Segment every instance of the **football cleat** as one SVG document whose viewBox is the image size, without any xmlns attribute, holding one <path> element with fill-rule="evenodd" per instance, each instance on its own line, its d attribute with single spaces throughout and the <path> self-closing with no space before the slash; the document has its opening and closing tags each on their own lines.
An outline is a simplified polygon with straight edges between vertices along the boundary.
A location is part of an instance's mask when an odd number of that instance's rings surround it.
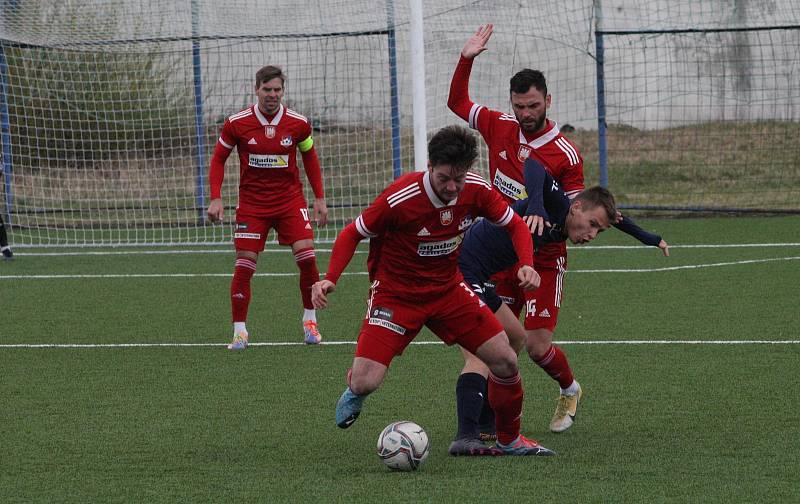
<svg viewBox="0 0 800 504">
<path fill-rule="evenodd" d="M 498 441 L 496 444 L 497 448 L 505 455 L 526 456 L 553 456 L 557 454 L 553 451 L 540 445 L 536 440 L 529 439 L 520 434 L 513 442 L 507 445 L 504 445 Z"/>
<path fill-rule="evenodd" d="M 13 258 L 13 253 L 10 247 L 6 246 L 1 248 L 0 249 L 2 252 L 2 256 L 4 260 L 12 260 Z"/>
<path fill-rule="evenodd" d="M 309 320 L 303 322 L 304 338 L 304 342 L 309 345 L 314 344 L 318 344 L 321 342 L 322 338 L 320 333 L 316 322 Z"/>
<path fill-rule="evenodd" d="M 494 421 L 490 423 L 482 423 L 478 425 L 479 435 L 479 439 L 483 441 L 496 441 L 497 437 L 496 432 Z"/>
<path fill-rule="evenodd" d="M 461 438 L 453 441 L 450 446 L 448 451 L 451 456 L 498 456 L 503 455 L 503 452 L 497 448 L 489 446 L 479 439 L 469 438 Z"/>
<path fill-rule="evenodd" d="M 582 389 L 578 383 L 578 390 L 577 394 L 568 396 L 561 394 L 558 400 L 556 410 L 550 424 L 550 431 L 557 433 L 563 432 L 571 427 L 575 420 L 578 404 L 582 394 Z"/>
<path fill-rule="evenodd" d="M 226 346 L 230 350 L 243 350 L 247 348 L 249 340 L 249 335 L 245 332 L 236 333 L 231 343 Z"/>
<path fill-rule="evenodd" d="M 349 428 L 356 420 L 360 414 L 366 395 L 357 395 L 348 387 L 343 393 L 337 403 L 336 408 L 336 422 L 337 426 L 343 429 Z"/>
</svg>

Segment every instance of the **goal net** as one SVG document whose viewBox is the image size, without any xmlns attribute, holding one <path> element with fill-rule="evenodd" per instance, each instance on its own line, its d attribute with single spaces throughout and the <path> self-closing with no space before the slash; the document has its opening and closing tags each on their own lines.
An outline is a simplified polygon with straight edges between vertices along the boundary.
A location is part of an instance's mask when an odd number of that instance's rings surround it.
<svg viewBox="0 0 800 504">
<path fill-rule="evenodd" d="M 223 194 L 228 223 L 212 226 L 204 218 L 208 200 L 208 164 L 225 118 L 254 103 L 254 74 L 264 64 L 280 65 L 287 76 L 284 104 L 311 119 L 333 225 L 317 231 L 318 240 L 328 240 L 385 186 L 400 167 L 400 144 L 408 132 L 400 132 L 400 110 L 392 105 L 389 11 L 373 2 L 310 2 L 298 11 L 296 2 L 235 1 L 68 1 L 61 3 L 28 0 L 4 5 L 1 30 L 4 85 L 9 135 L 3 146 L 11 165 L 5 171 L 5 207 L 15 243 L 45 245 L 228 243 L 238 188 L 238 157 L 234 151 L 227 162 Z"/>
<path fill-rule="evenodd" d="M 59 246 L 201 244 L 229 243 L 239 177 L 236 152 L 229 157 L 223 191 L 227 222 L 213 226 L 204 219 L 208 200 L 208 164 L 224 118 L 252 104 L 254 72 L 266 63 L 282 66 L 287 76 L 285 104 L 311 119 L 332 225 L 315 230 L 318 241 L 329 241 L 399 173 L 414 170 L 412 77 L 425 74 L 427 132 L 462 121 L 446 108 L 450 79 L 465 40 L 480 25 L 491 21 L 496 27 L 487 52 L 477 58 L 469 85 L 472 100 L 508 112 L 508 79 L 522 67 L 543 70 L 553 99 L 549 114 L 583 152 L 587 185 L 599 182 L 602 169 L 623 207 L 800 211 L 800 104 L 797 49 L 800 45 L 800 7 L 790 0 L 697 2 L 686 0 L 548 0 L 543 2 L 444 0 L 423 3 L 424 68 L 412 68 L 410 8 L 408 0 L 312 0 L 307 2 L 240 0 L 217 2 L 210 0 L 0 0 L 0 119 L 3 155 L 0 209 L 14 245 Z M 603 57 L 607 151 L 598 139 L 598 55 Z M 597 22 L 605 51 L 597 54 Z M 485 151 L 477 170 L 486 172 Z"/>
</svg>

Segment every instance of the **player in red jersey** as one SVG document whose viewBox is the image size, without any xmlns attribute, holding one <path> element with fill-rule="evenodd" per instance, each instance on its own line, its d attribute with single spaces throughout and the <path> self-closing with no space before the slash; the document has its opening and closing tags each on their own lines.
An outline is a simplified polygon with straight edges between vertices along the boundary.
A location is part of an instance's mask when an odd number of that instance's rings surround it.
<svg viewBox="0 0 800 504">
<path fill-rule="evenodd" d="M 207 213 L 214 223 L 223 219 L 221 188 L 224 176 L 224 165 L 233 148 L 237 149 L 240 161 L 239 201 L 237 206 L 234 239 L 236 262 L 230 289 L 234 338 L 228 348 L 234 350 L 246 349 L 249 339 L 245 323 L 251 296 L 250 283 L 270 229 L 274 228 L 280 245 L 290 245 L 300 272 L 300 290 L 304 308 L 303 323 L 304 339 L 307 344 L 316 344 L 321 340 L 316 321 L 316 313 L 311 300 L 311 287 L 319 278 L 314 249 L 312 228 L 297 165 L 297 149 L 301 154 L 306 174 L 314 193 L 314 219 L 320 227 L 326 224 L 328 211 L 325 201 L 320 167 L 308 119 L 283 105 L 285 76 L 280 68 L 266 65 L 256 73 L 255 91 L 258 103 L 229 117 L 225 121 L 211 161 L 210 174 L 211 201 Z"/>
<path fill-rule="evenodd" d="M 495 449 L 476 443 L 482 454 L 549 455 L 554 453 L 519 434 L 523 392 L 516 355 L 498 321 L 464 281 L 457 268 L 457 259 L 464 233 L 480 215 L 508 229 L 520 259 L 515 267 L 519 286 L 530 289 L 538 285 L 538 276 L 532 267 L 532 244 L 527 226 L 482 178 L 467 171 L 477 157 L 477 141 L 465 128 L 450 126 L 438 131 L 428 143 L 429 170 L 404 175 L 386 188 L 366 210 L 337 236 L 326 277 L 312 288 L 315 306 L 322 309 L 361 239 L 370 238 L 368 269 L 371 282 L 367 313 L 362 325 L 352 366 L 348 375 L 348 386 L 336 405 L 336 424 L 347 429 L 360 414 L 365 398 L 379 387 L 393 358 L 400 355 L 424 325 L 447 344 L 457 343 L 482 359 L 490 369 L 489 379 L 490 401 L 495 412 L 498 442 Z"/>
<path fill-rule="evenodd" d="M 536 70 L 524 69 L 516 73 L 510 80 L 510 99 L 513 115 L 501 113 L 472 102 L 469 97 L 469 78 L 474 58 L 485 50 L 493 29 L 492 25 L 480 26 L 474 35 L 467 40 L 453 76 L 448 103 L 449 108 L 481 133 L 488 147 L 490 176 L 493 185 L 510 203 L 526 197 L 523 173 L 523 163 L 527 158 L 538 159 L 571 199 L 584 190 L 583 160 L 574 144 L 561 134 L 557 124 L 547 118 L 547 110 L 551 104 L 544 75 Z M 534 267 L 541 278 L 541 285 L 535 292 L 523 293 L 512 283 L 508 272 L 494 276 L 497 293 L 509 301 L 515 313 L 519 314 L 524 305 L 525 313 L 524 325 L 527 335 L 528 349 L 531 359 L 560 384 L 560 397 L 549 428 L 554 432 L 562 432 L 572 425 L 582 391 L 574 376 L 565 354 L 559 347 L 553 344 L 553 333 L 557 323 L 563 292 L 563 281 L 567 266 L 566 243 L 551 243 L 537 250 Z M 465 354 L 466 363 L 461 376 L 473 374 L 474 366 L 483 366 L 477 359 Z M 667 244 L 663 240 L 659 246 L 667 256 Z M 461 378 L 456 388 L 463 386 Z"/>
</svg>

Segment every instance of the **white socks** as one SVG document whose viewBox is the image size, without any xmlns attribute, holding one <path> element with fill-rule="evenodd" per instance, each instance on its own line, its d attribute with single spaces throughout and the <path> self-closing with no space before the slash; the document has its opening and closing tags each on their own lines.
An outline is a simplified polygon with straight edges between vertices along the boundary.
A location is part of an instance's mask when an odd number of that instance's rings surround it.
<svg viewBox="0 0 800 504">
<path fill-rule="evenodd" d="M 568 388 L 565 389 L 561 388 L 560 390 L 562 395 L 571 396 L 577 395 L 579 389 L 579 385 L 577 381 L 573 380 L 571 384 Z"/>
</svg>

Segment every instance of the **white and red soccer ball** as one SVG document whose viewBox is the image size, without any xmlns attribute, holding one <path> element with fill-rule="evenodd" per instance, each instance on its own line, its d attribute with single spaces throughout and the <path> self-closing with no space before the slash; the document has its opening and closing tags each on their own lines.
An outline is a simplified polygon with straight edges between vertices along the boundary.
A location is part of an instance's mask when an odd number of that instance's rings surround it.
<svg viewBox="0 0 800 504">
<path fill-rule="evenodd" d="M 377 452 L 384 464 L 392 470 L 405 471 L 414 471 L 418 469 L 428 456 L 430 446 L 428 436 L 424 429 L 414 422 L 408 421 L 398 421 L 390 424 L 380 434 L 377 443 Z"/>
</svg>

